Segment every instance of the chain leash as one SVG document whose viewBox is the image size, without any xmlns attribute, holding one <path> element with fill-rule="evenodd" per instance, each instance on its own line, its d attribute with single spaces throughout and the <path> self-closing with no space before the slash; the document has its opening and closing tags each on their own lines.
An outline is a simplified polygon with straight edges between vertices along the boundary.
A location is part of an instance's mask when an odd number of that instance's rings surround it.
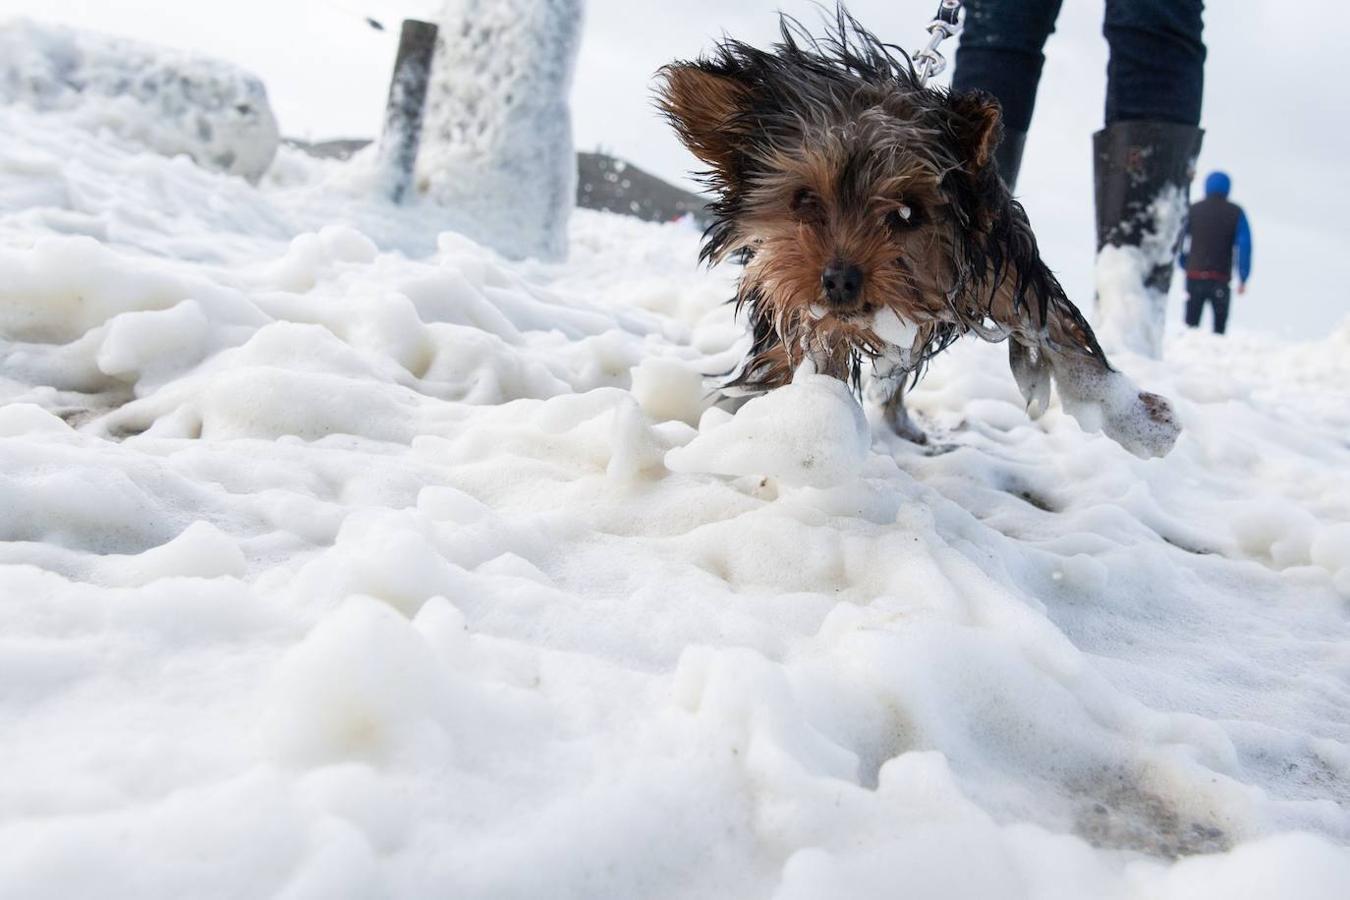
<svg viewBox="0 0 1350 900">
<path fill-rule="evenodd" d="M 962 0 L 941 0 L 937 13 L 926 29 L 930 36 L 926 45 L 914 53 L 912 58 L 920 87 L 925 85 L 929 79 L 942 73 L 947 67 L 947 59 L 938 49 L 943 42 L 960 33 L 962 26 Z"/>
</svg>

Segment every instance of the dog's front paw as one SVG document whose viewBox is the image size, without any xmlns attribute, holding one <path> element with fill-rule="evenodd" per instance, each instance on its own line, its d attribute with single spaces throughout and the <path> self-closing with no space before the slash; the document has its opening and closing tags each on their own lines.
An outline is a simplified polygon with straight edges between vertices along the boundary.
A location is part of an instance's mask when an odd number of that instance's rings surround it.
<svg viewBox="0 0 1350 900">
<path fill-rule="evenodd" d="M 1105 433 L 1135 455 L 1145 459 L 1165 456 L 1172 450 L 1182 430 L 1170 402 L 1163 396 L 1140 390 L 1134 396 L 1133 401 L 1108 408 L 1103 423 Z"/>
<path fill-rule="evenodd" d="M 1142 404 L 1148 418 L 1160 427 L 1173 429 L 1179 433 L 1180 427 L 1176 420 L 1174 412 L 1168 400 L 1159 395 L 1148 392 L 1139 392 L 1138 399 Z"/>
</svg>

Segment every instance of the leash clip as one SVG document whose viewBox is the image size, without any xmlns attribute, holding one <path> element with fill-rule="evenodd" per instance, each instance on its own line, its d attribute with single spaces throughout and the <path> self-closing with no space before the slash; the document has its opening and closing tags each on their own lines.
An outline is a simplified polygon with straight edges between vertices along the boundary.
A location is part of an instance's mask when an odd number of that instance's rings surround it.
<svg viewBox="0 0 1350 900">
<path fill-rule="evenodd" d="M 943 42 L 960 33 L 962 26 L 962 0 L 941 0 L 938 10 L 926 29 L 930 36 L 927 44 L 913 55 L 912 59 L 920 87 L 925 85 L 929 79 L 942 73 L 947 67 L 947 59 L 938 49 Z"/>
</svg>

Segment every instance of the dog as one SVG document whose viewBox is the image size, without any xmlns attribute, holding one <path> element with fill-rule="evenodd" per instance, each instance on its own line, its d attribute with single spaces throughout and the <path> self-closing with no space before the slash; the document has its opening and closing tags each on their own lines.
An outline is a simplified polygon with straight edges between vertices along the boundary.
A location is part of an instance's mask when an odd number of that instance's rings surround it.
<svg viewBox="0 0 1350 900">
<path fill-rule="evenodd" d="M 700 259 L 712 265 L 731 256 L 745 262 L 734 304 L 748 316 L 752 340 L 749 355 L 725 387 L 730 393 L 757 394 L 787 384 L 801 371 L 848 380 L 859 393 L 865 366 L 884 388 L 886 420 L 899 435 L 920 442 L 925 437 L 904 411 L 903 396 L 933 356 L 965 334 L 1008 343 L 1012 373 L 1033 419 L 1047 410 L 1053 380 L 1064 408 L 1088 430 L 1099 429 L 1141 458 L 1168 453 L 1181 430 L 1166 399 L 1140 390 L 1110 365 L 1091 328 L 1041 258 L 1027 215 L 998 176 L 993 155 L 1002 135 L 1000 104 L 989 94 L 924 87 L 904 51 L 881 42 L 841 8 L 820 39 L 789 16 L 780 16 L 781 41 L 766 51 L 726 37 L 706 56 L 665 66 L 657 75 L 657 104 L 688 149 L 708 168 L 700 175 L 714 196 Z"/>
</svg>

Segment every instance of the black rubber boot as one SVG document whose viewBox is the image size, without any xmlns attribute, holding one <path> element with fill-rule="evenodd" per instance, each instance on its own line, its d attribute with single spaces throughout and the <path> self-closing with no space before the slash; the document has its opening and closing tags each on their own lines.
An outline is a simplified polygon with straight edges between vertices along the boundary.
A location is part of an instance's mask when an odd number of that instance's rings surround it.
<svg viewBox="0 0 1350 900">
<path fill-rule="evenodd" d="M 995 152 L 995 160 L 999 174 L 1011 192 L 1015 193 L 1016 184 L 1022 160 L 1025 143 L 1027 136 L 1025 132 L 1008 130 L 1004 134 L 1001 141 Z"/>
<path fill-rule="evenodd" d="M 1189 208 L 1189 190 L 1203 136 L 1201 128 L 1176 123 L 1131 121 L 1116 123 L 1094 134 L 1094 158 L 1098 256 L 1097 261 L 1097 333 L 1103 342 L 1156 358 L 1160 358 L 1168 292 Z"/>
</svg>

